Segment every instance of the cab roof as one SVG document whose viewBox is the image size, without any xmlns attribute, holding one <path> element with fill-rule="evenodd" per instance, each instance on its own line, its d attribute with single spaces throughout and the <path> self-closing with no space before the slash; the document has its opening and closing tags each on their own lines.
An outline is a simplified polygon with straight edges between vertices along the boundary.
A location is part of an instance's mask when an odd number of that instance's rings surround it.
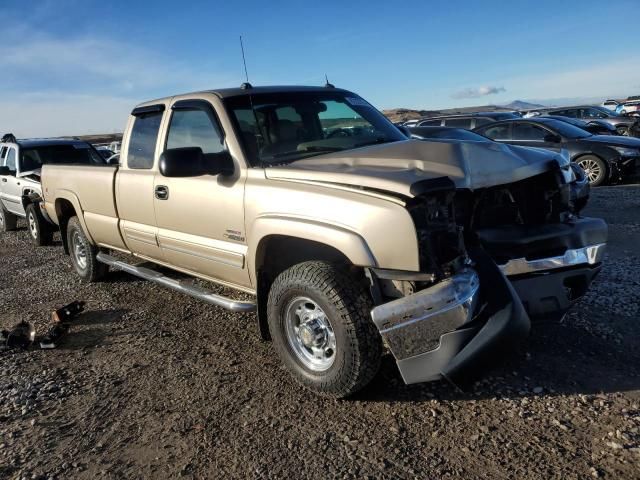
<svg viewBox="0 0 640 480">
<path fill-rule="evenodd" d="M 346 94 L 355 95 L 351 92 L 340 88 L 320 86 L 252 86 L 244 88 L 242 87 L 204 90 L 178 94 L 153 100 L 142 102 L 137 106 L 145 106 L 167 101 L 175 97 L 199 94 L 212 94 L 217 96 L 222 99 L 226 98 L 261 94 L 278 93 L 327 92 L 338 92 Z"/>
</svg>

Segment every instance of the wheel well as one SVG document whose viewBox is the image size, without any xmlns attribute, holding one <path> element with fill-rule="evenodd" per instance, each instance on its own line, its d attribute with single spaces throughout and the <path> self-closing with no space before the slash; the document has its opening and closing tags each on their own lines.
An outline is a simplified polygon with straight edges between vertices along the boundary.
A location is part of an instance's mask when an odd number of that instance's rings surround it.
<svg viewBox="0 0 640 480">
<path fill-rule="evenodd" d="M 352 266 L 351 262 L 342 252 L 331 246 L 315 241 L 300 238 L 281 235 L 270 235 L 261 240 L 257 249 L 255 267 L 257 282 L 258 320 L 261 337 L 265 340 L 270 340 L 267 319 L 267 304 L 268 294 L 272 283 L 279 274 L 296 264 L 312 260 L 319 260 L 347 266 Z"/>
<path fill-rule="evenodd" d="M 23 191 L 22 195 L 21 200 L 22 205 L 25 210 L 29 204 L 34 203 L 34 201 L 31 197 L 32 193 L 33 194 L 37 195 L 37 193 L 31 190 L 26 189 L 28 190 Z"/>
<path fill-rule="evenodd" d="M 58 220 L 58 223 L 61 234 L 61 238 L 63 246 L 65 253 L 69 254 L 69 248 L 67 242 L 67 234 L 66 236 L 68 222 L 70 218 L 77 215 L 74 207 L 71 202 L 65 199 L 57 199 L 55 202 L 55 209 Z"/>
</svg>

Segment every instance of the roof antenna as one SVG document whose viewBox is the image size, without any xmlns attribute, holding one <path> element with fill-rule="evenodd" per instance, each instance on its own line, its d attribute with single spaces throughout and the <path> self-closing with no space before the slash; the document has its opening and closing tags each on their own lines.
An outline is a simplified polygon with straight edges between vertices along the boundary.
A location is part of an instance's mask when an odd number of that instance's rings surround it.
<svg viewBox="0 0 640 480">
<path fill-rule="evenodd" d="M 326 87 L 324 88 L 335 88 L 335 86 L 333 84 L 329 83 L 328 77 L 326 73 L 325 74 L 325 82 L 326 82 L 324 86 Z"/>
<path fill-rule="evenodd" d="M 245 74 L 246 80 L 246 82 L 241 85 L 242 90 L 243 89 L 250 89 L 253 87 L 252 86 L 249 82 L 248 73 L 246 63 L 245 54 L 243 44 L 242 36 L 240 36 L 240 43 Z"/>
</svg>

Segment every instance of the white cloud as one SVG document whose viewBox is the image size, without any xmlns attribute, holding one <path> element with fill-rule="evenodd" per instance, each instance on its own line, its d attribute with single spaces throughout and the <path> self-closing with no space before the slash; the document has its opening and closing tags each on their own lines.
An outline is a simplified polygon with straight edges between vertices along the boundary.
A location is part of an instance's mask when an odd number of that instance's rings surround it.
<svg viewBox="0 0 640 480">
<path fill-rule="evenodd" d="M 459 99 L 476 98 L 505 92 L 507 90 L 503 87 L 491 86 L 482 86 L 475 88 L 466 88 L 462 90 L 452 93 L 451 97 L 455 99 Z"/>
<path fill-rule="evenodd" d="M 21 137 L 36 136 L 77 135 L 92 133 L 108 133 L 122 130 L 128 114 L 136 103 L 154 98 L 184 92 L 236 84 L 239 80 L 238 75 L 230 76 L 219 72 L 214 65 L 190 65 L 180 61 L 180 55 L 167 56 L 162 53 L 131 45 L 123 41 L 89 36 L 62 38 L 40 33 L 26 24 L 13 23 L 13 28 L 0 31 L 0 63 L 3 67 L 0 77 L 1 104 L 0 133 L 12 132 Z"/>
<path fill-rule="evenodd" d="M 503 81 L 510 93 L 516 98 L 543 99 L 547 102 L 556 99 L 554 103 L 558 103 L 565 99 L 584 97 L 589 98 L 597 98 L 625 96 L 639 94 L 637 86 L 637 80 L 640 76 L 640 56 L 628 57 L 622 60 L 613 60 L 607 63 L 600 62 L 581 68 L 514 77 Z"/>
</svg>

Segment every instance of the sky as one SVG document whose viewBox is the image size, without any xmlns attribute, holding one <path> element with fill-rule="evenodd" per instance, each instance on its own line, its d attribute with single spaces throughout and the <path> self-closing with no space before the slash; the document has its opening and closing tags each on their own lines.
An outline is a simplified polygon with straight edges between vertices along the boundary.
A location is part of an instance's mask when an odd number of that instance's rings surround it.
<svg viewBox="0 0 640 480">
<path fill-rule="evenodd" d="M 292 84 L 324 85 L 325 73 L 334 85 L 355 91 L 381 109 L 401 107 L 424 109 L 507 103 L 516 99 L 559 104 L 591 99 L 640 95 L 640 53 L 637 29 L 628 26 L 640 18 L 640 0 L 589 1 L 534 0 L 434 1 L 398 2 L 371 0 L 332 1 L 186 1 L 0 0 L 0 133 L 11 131 L 19 137 L 121 132 L 132 107 L 145 100 L 202 89 L 238 86 L 245 80 L 238 36 L 243 35 L 250 82 L 254 85 Z"/>
</svg>

